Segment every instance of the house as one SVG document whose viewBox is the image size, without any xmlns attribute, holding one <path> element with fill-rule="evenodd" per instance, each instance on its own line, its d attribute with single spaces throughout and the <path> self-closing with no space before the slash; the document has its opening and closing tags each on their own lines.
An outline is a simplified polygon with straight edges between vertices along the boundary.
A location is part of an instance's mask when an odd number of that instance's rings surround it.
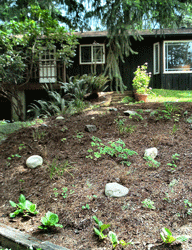
<svg viewBox="0 0 192 250">
<path fill-rule="evenodd" d="M 148 62 L 148 72 L 152 73 L 150 85 L 153 88 L 175 89 L 184 90 L 192 90 L 192 29 L 182 28 L 183 29 L 174 30 L 166 29 L 162 31 L 158 30 L 146 30 L 140 31 L 140 35 L 144 38 L 142 41 L 135 41 L 133 37 L 131 40 L 132 48 L 138 54 L 132 54 L 126 58 L 124 63 L 120 62 L 120 69 L 123 81 L 127 88 L 127 90 L 132 90 L 132 85 L 133 73 L 138 66 Z M 46 95 L 43 89 L 43 83 L 51 83 L 55 88 L 59 88 L 58 82 L 64 82 L 71 76 L 87 74 L 95 72 L 98 74 L 103 73 L 106 65 L 106 57 L 108 50 L 107 44 L 108 40 L 106 31 L 90 31 L 86 32 L 76 32 L 80 36 L 79 43 L 73 65 L 67 69 L 63 63 L 55 59 L 54 54 L 57 48 L 55 46 L 51 51 L 44 48 L 39 58 L 39 62 L 34 69 L 30 81 L 19 89 L 20 96 L 25 104 L 24 108 L 26 113 L 26 107 L 34 100 L 40 99 Z M 4 100 L 0 100 L 0 110 L 4 110 L 0 114 L 0 119 L 9 119 L 15 115 L 10 112 L 10 104 Z"/>
<path fill-rule="evenodd" d="M 151 82 L 150 84 L 152 88 L 159 88 L 181 90 L 192 90 L 192 29 L 182 28 L 183 29 L 174 30 L 166 29 L 162 31 L 158 30 L 145 30 L 138 32 L 144 39 L 141 41 L 135 41 L 133 37 L 131 40 L 132 48 L 138 54 L 132 54 L 128 57 L 124 59 L 125 63 L 120 62 L 120 69 L 123 81 L 128 90 L 132 90 L 132 80 L 134 76 L 133 72 L 136 70 L 137 66 L 144 64 L 146 61 L 148 64 L 148 71 L 152 73 Z M 67 75 L 79 75 L 91 73 L 96 65 L 98 74 L 103 71 L 106 64 L 107 46 L 107 31 L 97 32 L 88 31 L 80 34 L 81 36 L 79 48 L 73 66 L 67 70 Z"/>
</svg>

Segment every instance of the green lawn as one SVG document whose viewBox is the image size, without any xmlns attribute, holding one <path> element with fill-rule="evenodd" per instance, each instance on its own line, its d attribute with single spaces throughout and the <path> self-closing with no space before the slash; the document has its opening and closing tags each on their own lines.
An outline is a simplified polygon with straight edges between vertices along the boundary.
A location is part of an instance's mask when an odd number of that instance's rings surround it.
<svg viewBox="0 0 192 250">
<path fill-rule="evenodd" d="M 173 90 L 157 89 L 153 89 L 151 94 L 149 95 L 148 100 L 150 102 L 192 102 L 192 90 Z"/>
</svg>

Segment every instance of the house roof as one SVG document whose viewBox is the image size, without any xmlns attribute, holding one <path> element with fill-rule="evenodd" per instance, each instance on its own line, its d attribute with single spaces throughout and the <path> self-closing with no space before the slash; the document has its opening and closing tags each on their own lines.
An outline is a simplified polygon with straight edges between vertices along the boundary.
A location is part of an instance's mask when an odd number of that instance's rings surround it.
<svg viewBox="0 0 192 250">
<path fill-rule="evenodd" d="M 179 29 L 165 29 L 161 30 L 157 29 L 149 30 L 144 30 L 138 31 L 139 35 L 144 36 L 148 36 L 165 35 L 192 35 L 192 28 L 181 28 Z M 75 34 L 83 38 L 84 37 L 107 37 L 108 33 L 107 31 L 88 31 L 84 32 L 75 32 Z"/>
</svg>

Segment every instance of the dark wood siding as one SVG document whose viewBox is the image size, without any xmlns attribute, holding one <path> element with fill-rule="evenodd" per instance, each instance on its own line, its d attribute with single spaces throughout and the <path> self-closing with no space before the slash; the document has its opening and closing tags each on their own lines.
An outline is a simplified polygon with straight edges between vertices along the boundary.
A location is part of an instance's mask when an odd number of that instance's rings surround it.
<svg viewBox="0 0 192 250">
<path fill-rule="evenodd" d="M 176 34 L 172 35 L 168 35 L 148 35 L 143 37 L 145 38 L 141 41 L 136 41 L 132 38 L 132 49 L 138 54 L 130 54 L 129 57 L 125 58 L 125 62 L 120 62 L 120 69 L 122 77 L 124 83 L 127 87 L 127 90 L 132 90 L 132 81 L 134 76 L 134 72 L 138 67 L 146 62 L 148 63 L 148 72 L 152 72 L 152 78 L 151 76 L 150 87 L 155 88 L 174 89 L 183 90 L 192 89 L 192 73 L 172 74 L 163 74 L 163 41 L 168 40 L 188 40 L 192 39 L 192 35 L 184 35 Z M 72 67 L 67 69 L 67 77 L 78 75 L 93 73 L 93 66 L 89 65 L 79 65 L 79 48 L 77 48 L 77 53 L 73 63 Z M 160 44 L 160 74 L 153 75 L 153 44 L 159 42 Z M 107 44 L 107 37 L 85 37 L 79 40 L 80 44 L 92 44 L 94 41 L 98 43 L 103 43 Z M 104 72 L 104 65 L 96 65 L 97 74 Z M 107 47 L 106 49 L 106 55 L 107 53 Z"/>
</svg>

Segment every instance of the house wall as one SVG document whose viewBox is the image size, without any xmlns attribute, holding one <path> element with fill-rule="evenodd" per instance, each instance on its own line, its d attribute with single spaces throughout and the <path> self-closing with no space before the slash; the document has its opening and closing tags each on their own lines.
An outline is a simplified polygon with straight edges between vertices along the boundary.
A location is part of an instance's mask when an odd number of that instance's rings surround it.
<svg viewBox="0 0 192 250">
<path fill-rule="evenodd" d="M 174 89 L 183 90 L 192 89 L 192 73 L 164 74 L 163 71 L 163 41 L 170 40 L 187 40 L 192 39 L 192 35 L 190 33 L 189 35 L 183 34 L 184 35 L 176 34 L 172 34 L 170 35 L 146 35 L 142 41 L 135 41 L 133 38 L 131 41 L 133 50 L 139 54 L 131 54 L 125 59 L 125 63 L 120 62 L 120 69 L 122 77 L 124 83 L 127 87 L 127 90 L 132 90 L 132 81 L 134 76 L 134 72 L 138 67 L 146 62 L 148 63 L 148 72 L 152 72 L 152 78 L 151 76 L 150 87 L 155 88 Z M 72 66 L 66 70 L 67 74 L 67 79 L 71 76 L 93 73 L 93 65 L 79 65 L 79 48 L 77 48 L 77 53 Z M 160 43 L 160 73 L 153 75 L 153 44 L 158 42 Z M 85 37 L 79 40 L 80 44 L 91 44 L 95 41 L 98 43 L 103 43 L 107 44 L 107 37 Z M 97 74 L 104 72 L 104 65 L 97 65 Z M 106 55 L 107 53 L 107 46 L 106 48 Z"/>
</svg>

